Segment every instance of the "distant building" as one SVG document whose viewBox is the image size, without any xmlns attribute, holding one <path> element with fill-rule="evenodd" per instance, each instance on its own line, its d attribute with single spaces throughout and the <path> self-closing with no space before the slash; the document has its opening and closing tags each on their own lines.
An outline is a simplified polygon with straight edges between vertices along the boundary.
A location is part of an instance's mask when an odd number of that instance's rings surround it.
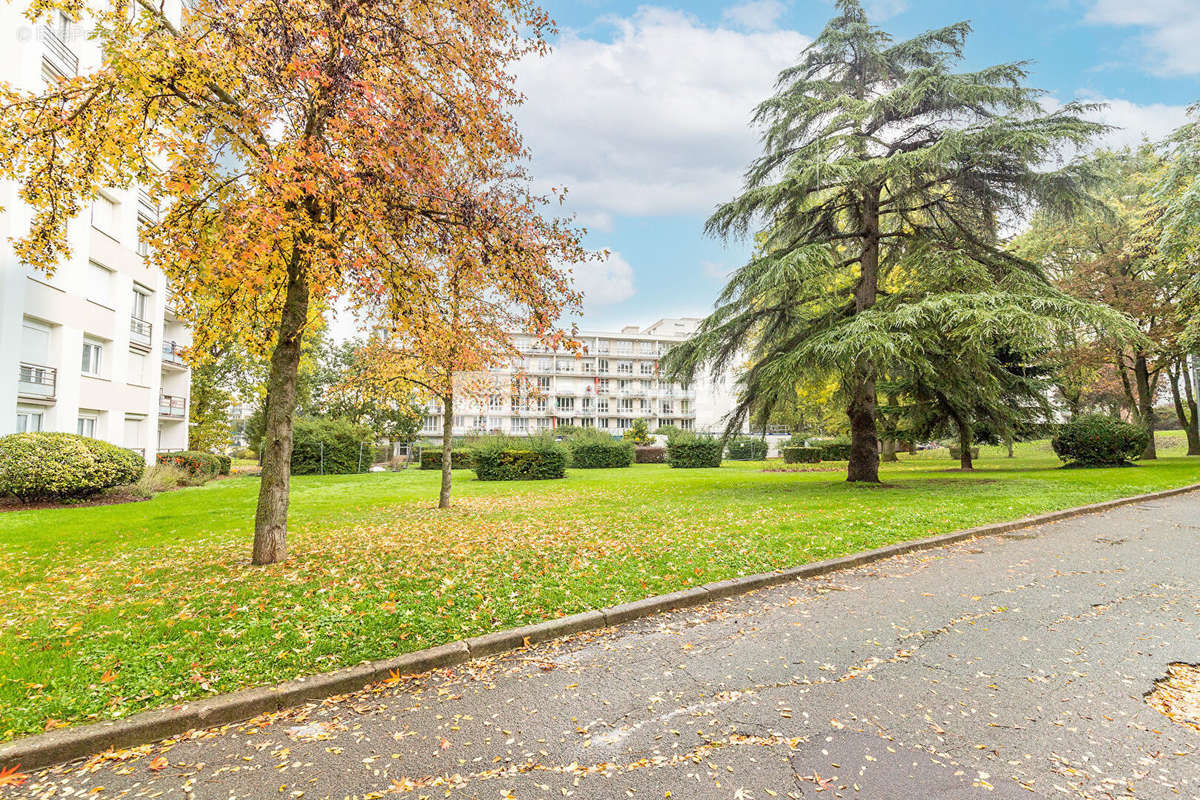
<svg viewBox="0 0 1200 800">
<path fill-rule="evenodd" d="M 647 419 L 651 432 L 663 424 L 701 432 L 723 433 L 726 417 L 737 403 L 730 382 L 699 375 L 693 383 L 678 383 L 661 379 L 659 358 L 698 329 L 700 318 L 667 318 L 644 329 L 629 325 L 618 332 L 585 332 L 576 337 L 585 350 L 581 355 L 544 348 L 527 335 L 513 334 L 514 342 L 521 355 L 504 368 L 491 370 L 498 391 L 485 400 L 464 402 L 467 407 L 455 413 L 453 424 L 454 433 L 495 432 L 519 435 L 550 431 L 565 425 L 593 428 L 620 435 L 638 418 Z M 422 436 L 441 434 L 443 421 L 439 404 L 432 405 L 423 419 Z M 525 376 L 524 385 L 515 378 L 521 373 Z"/>
<path fill-rule="evenodd" d="M 188 329 L 174 316 L 164 274 L 145 265 L 148 250 L 138 236 L 139 222 L 156 220 L 158 212 L 145 192 L 133 187 L 102 192 L 67 229 L 72 255 L 48 278 L 19 261 L 8 244 L 0 244 L 0 417 L 0 435 L 29 431 L 63 431 L 95 437 L 135 450 L 151 463 L 157 451 L 187 449 L 190 373 L 179 352 L 191 341 Z M 59 76 L 69 77 L 100 65 L 99 48 L 86 36 L 86 23 L 73 23 L 56 10 L 51 24 L 32 24 L 22 15 L 24 3 L 0 5 L 0 29 L 12 35 L 0 58 L 0 80 L 14 87 L 36 92 Z M 28 228 L 31 215 L 11 182 L 0 184 L 0 241 L 19 236 Z"/>
</svg>

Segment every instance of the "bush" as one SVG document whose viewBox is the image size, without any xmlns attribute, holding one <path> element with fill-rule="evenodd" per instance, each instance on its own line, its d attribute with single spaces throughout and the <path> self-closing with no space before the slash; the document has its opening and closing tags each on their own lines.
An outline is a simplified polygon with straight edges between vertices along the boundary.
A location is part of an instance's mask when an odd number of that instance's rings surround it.
<svg viewBox="0 0 1200 800">
<path fill-rule="evenodd" d="M 1149 442 L 1149 433 L 1140 426 L 1123 422 L 1104 415 L 1093 414 L 1079 417 L 1070 422 L 1060 425 L 1051 442 L 1053 450 L 1065 464 L 1081 466 L 1117 466 L 1125 464 L 1139 457 Z"/>
<path fill-rule="evenodd" d="M 170 464 L 157 463 L 144 471 L 143 475 L 133 484 L 132 490 L 135 495 L 148 499 L 155 494 L 174 489 L 189 484 L 189 477 L 185 472 Z"/>
<path fill-rule="evenodd" d="M 807 463 L 820 463 L 823 449 L 817 447 L 797 446 L 784 446 L 782 451 L 784 462 L 788 464 Z"/>
<path fill-rule="evenodd" d="M 746 461 L 758 461 L 767 459 L 768 447 L 766 442 L 761 439 L 747 436 L 741 436 L 730 440 L 727 446 L 729 460 Z"/>
<path fill-rule="evenodd" d="M 958 446 L 951 446 L 949 449 L 949 454 L 951 459 L 957 460 L 961 459 L 962 449 Z M 973 447 L 970 449 L 972 461 L 979 459 L 980 453 L 980 447 Z"/>
<path fill-rule="evenodd" d="M 305 417 L 296 419 L 294 425 L 294 446 L 291 464 L 292 474 L 351 474 L 370 469 L 373 455 L 361 446 L 365 442 L 369 443 L 373 438 L 369 429 L 363 426 L 356 425 L 345 419 Z"/>
<path fill-rule="evenodd" d="M 666 462 L 666 448 L 659 446 L 643 446 L 635 448 L 635 463 L 644 464 L 660 464 Z"/>
<path fill-rule="evenodd" d="M 109 488 L 132 483 L 142 477 L 145 467 L 142 457 L 131 451 L 103 441 L 73 434 L 47 432 L 14 434 L 0 438 L 0 493 L 12 494 L 23 501 L 79 499 L 89 497 Z"/>
<path fill-rule="evenodd" d="M 630 428 L 624 432 L 622 437 L 636 446 L 651 446 L 654 442 L 649 432 L 648 423 L 644 418 L 638 418 L 633 421 Z"/>
<path fill-rule="evenodd" d="M 842 437 L 830 439 L 814 439 L 809 441 L 809 446 L 820 448 L 822 461 L 848 461 L 850 457 L 850 441 Z"/>
<path fill-rule="evenodd" d="M 215 454 L 215 456 L 218 460 L 219 464 L 219 475 L 230 475 L 232 467 L 232 457 L 224 454 Z"/>
<path fill-rule="evenodd" d="M 197 451 L 182 451 L 157 454 L 156 462 L 161 465 L 169 465 L 174 467 L 200 483 L 205 482 L 221 474 L 222 464 L 220 457 L 210 453 Z"/>
<path fill-rule="evenodd" d="M 439 448 L 422 448 L 420 458 L 420 470 L 441 470 L 443 449 Z M 471 451 L 467 449 L 451 449 L 451 469 L 468 469 L 472 467 Z"/>
<path fill-rule="evenodd" d="M 683 432 L 669 438 L 667 449 L 667 461 L 672 468 L 691 468 L 720 467 L 724 450 L 724 443 L 719 439 L 699 436 L 693 433 Z"/>
<path fill-rule="evenodd" d="M 618 440 L 606 434 L 596 431 L 582 431 L 573 435 L 567 442 L 571 457 L 571 466 L 584 469 L 601 468 L 624 468 L 632 465 L 635 455 L 634 445 L 628 440 Z"/>
<path fill-rule="evenodd" d="M 567 448 L 550 437 L 538 436 L 525 438 L 493 436 L 481 438 L 472 449 L 472 466 L 478 480 L 536 480 L 562 478 L 566 475 L 566 466 L 569 454 Z"/>
</svg>

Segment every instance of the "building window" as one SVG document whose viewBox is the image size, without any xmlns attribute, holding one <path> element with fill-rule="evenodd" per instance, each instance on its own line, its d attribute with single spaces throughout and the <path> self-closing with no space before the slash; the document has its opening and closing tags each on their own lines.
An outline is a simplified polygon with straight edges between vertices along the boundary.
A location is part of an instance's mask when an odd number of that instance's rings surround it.
<svg viewBox="0 0 1200 800">
<path fill-rule="evenodd" d="M 77 420 L 77 434 L 83 436 L 95 438 L 97 418 L 91 415 L 80 415 Z"/>
<path fill-rule="evenodd" d="M 597 411 L 600 413 L 607 413 L 609 410 L 609 402 L 608 398 L 604 397 L 597 398 Z"/>
<path fill-rule="evenodd" d="M 118 220 L 118 204 L 113 200 L 102 195 L 97 195 L 93 202 L 92 207 L 91 221 L 92 227 L 104 233 L 113 238 L 117 238 Z"/>
<path fill-rule="evenodd" d="M 574 411 L 574 397 L 556 397 L 556 408 L 560 411 Z"/>
<path fill-rule="evenodd" d="M 618 418 L 616 421 L 616 426 L 617 430 L 623 431 L 629 429 L 631 424 L 629 419 Z"/>
<path fill-rule="evenodd" d="M 663 401 L 661 405 L 661 413 L 665 415 L 673 414 L 673 403 L 669 401 Z"/>
<path fill-rule="evenodd" d="M 153 224 L 149 218 L 139 213 L 138 218 L 138 230 L 136 251 L 138 255 L 144 258 L 148 258 L 151 252 L 149 244 L 145 235 L 144 230 Z"/>
<path fill-rule="evenodd" d="M 512 432 L 517 433 L 524 433 L 528 431 L 528 419 L 519 417 L 511 419 Z"/>
<path fill-rule="evenodd" d="M 615 351 L 619 354 L 632 354 L 633 350 L 633 343 L 630 341 L 617 341 Z"/>
<path fill-rule="evenodd" d="M 626 393 L 632 390 L 632 381 L 628 380 L 618 380 L 618 388 L 621 393 Z"/>
<path fill-rule="evenodd" d="M 609 374 L 609 363 L 608 359 L 599 359 L 598 361 L 597 370 L 599 374 Z"/>
<path fill-rule="evenodd" d="M 16 426 L 15 430 L 17 433 L 38 432 L 42 431 L 43 427 L 43 411 L 36 409 L 18 407 L 17 411 Z"/>
<path fill-rule="evenodd" d="M 599 427 L 605 429 L 610 427 L 610 418 L 601 418 L 599 421 Z"/>
<path fill-rule="evenodd" d="M 144 386 L 148 385 L 145 380 L 147 359 L 144 354 L 130 351 L 128 361 L 128 367 L 127 382 L 132 384 Z"/>
<path fill-rule="evenodd" d="M 640 374 L 650 376 L 654 375 L 656 371 L 656 362 L 644 361 L 640 365 Z"/>
<path fill-rule="evenodd" d="M 609 379 L 603 378 L 598 380 L 597 391 L 599 393 L 608 393 L 610 390 L 610 384 Z"/>
<path fill-rule="evenodd" d="M 547 401 L 545 397 L 540 397 L 535 399 L 534 404 L 534 410 L 540 412 L 545 412 L 547 408 Z"/>
<path fill-rule="evenodd" d="M 629 361 L 622 361 L 617 363 L 617 374 L 633 374 L 633 364 Z"/>
<path fill-rule="evenodd" d="M 679 424 L 681 429 L 686 430 L 692 430 L 694 426 L 694 420 L 690 419 L 682 419 Z"/>
<path fill-rule="evenodd" d="M 618 410 L 622 412 L 633 412 L 633 402 L 632 398 L 621 398 L 619 401 Z"/>
<path fill-rule="evenodd" d="M 560 373 L 575 373 L 574 362 L 570 360 L 559 360 L 557 363 L 557 371 Z"/>
<path fill-rule="evenodd" d="M 656 342 L 643 341 L 639 343 L 638 350 L 640 354 L 655 354 L 657 349 Z"/>
<path fill-rule="evenodd" d="M 88 264 L 87 298 L 102 305 L 112 307 L 112 271 L 93 261 Z"/>
<path fill-rule="evenodd" d="M 82 350 L 81 371 L 84 375 L 88 375 L 97 377 L 101 375 L 101 370 L 103 351 L 103 345 L 97 341 L 84 339 Z"/>
<path fill-rule="evenodd" d="M 135 285 L 133 291 L 133 302 L 131 316 L 139 320 L 148 321 L 149 319 L 150 302 L 149 291 L 139 286 Z"/>
<path fill-rule="evenodd" d="M 597 341 L 597 352 L 603 354 L 610 353 L 610 341 L 608 340 L 602 339 Z"/>
<path fill-rule="evenodd" d="M 547 372 L 552 371 L 552 360 L 548 358 L 539 358 L 537 364 L 538 371 Z"/>
<path fill-rule="evenodd" d="M 424 432 L 430 433 L 438 431 L 439 421 L 439 417 L 427 415 L 423 419 L 423 424 L 422 428 Z"/>
<path fill-rule="evenodd" d="M 489 410 L 493 410 L 498 411 L 503 410 L 504 405 L 502 396 L 498 395 L 493 395 L 489 397 Z"/>
<path fill-rule="evenodd" d="M 579 420 L 580 426 L 586 428 L 590 428 L 594 427 L 594 419 L 590 417 L 585 417 Z"/>
<path fill-rule="evenodd" d="M 551 379 L 548 377 L 537 377 L 537 390 L 542 393 L 547 393 L 550 391 L 551 383 Z"/>
<path fill-rule="evenodd" d="M 581 411 L 587 412 L 591 410 L 592 397 L 581 397 Z"/>
</svg>

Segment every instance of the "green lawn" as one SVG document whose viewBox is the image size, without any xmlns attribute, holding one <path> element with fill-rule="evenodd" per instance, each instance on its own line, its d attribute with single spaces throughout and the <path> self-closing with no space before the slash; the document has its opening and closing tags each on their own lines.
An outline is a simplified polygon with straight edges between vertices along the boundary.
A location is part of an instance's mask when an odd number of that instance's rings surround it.
<svg viewBox="0 0 1200 800">
<path fill-rule="evenodd" d="M 766 472 L 762 463 L 729 464 L 718 470 L 672 470 L 662 465 L 639 465 L 628 470 L 571 471 L 566 480 L 541 483 L 480 484 L 469 472 L 456 473 L 456 507 L 444 513 L 433 508 L 439 474 L 428 471 L 294 479 L 289 563 L 256 569 L 247 564 L 258 478 L 237 477 L 127 505 L 0 513 L 0 738 L 7 739 L 61 724 L 113 717 L 178 700 L 284 679 L 508 627 L 725 578 L 803 563 L 958 528 L 1200 481 L 1200 458 L 1184 458 L 1177 436 L 1165 436 L 1161 461 L 1127 469 L 1061 470 L 1045 442 L 1020 446 L 1014 461 L 987 447 L 974 475 L 957 472 L 943 450 L 884 467 L 885 487 L 849 486 L 838 472 Z"/>
</svg>

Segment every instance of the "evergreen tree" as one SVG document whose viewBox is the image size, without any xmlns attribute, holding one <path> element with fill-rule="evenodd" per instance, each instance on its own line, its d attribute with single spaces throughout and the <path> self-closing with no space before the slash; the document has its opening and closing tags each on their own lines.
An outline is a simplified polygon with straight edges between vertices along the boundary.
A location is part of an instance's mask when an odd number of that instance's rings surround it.
<svg viewBox="0 0 1200 800">
<path fill-rule="evenodd" d="M 850 481 L 878 482 L 877 380 L 895 364 L 936 369 L 925 349 L 925 333 L 955 329 L 970 339 L 995 343 L 1007 332 L 1044 332 L 1043 315 L 1086 311 L 1052 289 L 1037 268 L 1003 251 L 994 232 L 1004 216 L 1035 204 L 1052 211 L 1071 211 L 1083 201 L 1080 171 L 1071 165 L 1053 172 L 1039 169 L 1067 150 L 1083 146 L 1105 127 L 1082 118 L 1091 107 L 1070 102 L 1047 114 L 1040 104 L 1042 92 L 1025 86 L 1025 64 L 1004 64 L 973 72 L 954 72 L 971 26 L 965 22 L 926 32 L 900 44 L 869 22 L 858 0 L 837 0 L 838 13 L 795 65 L 780 74 L 776 94 L 758 107 L 753 121 L 763 127 L 763 155 L 748 168 L 745 191 L 710 217 L 706 230 L 723 238 L 743 235 L 760 222 L 763 226 L 756 255 L 731 278 L 714 311 L 691 340 L 670 353 L 667 367 L 684 376 L 707 366 L 718 368 L 750 358 L 730 427 L 737 426 L 749 411 L 790 395 L 803 376 L 831 372 L 839 376 L 851 429 Z"/>
</svg>

